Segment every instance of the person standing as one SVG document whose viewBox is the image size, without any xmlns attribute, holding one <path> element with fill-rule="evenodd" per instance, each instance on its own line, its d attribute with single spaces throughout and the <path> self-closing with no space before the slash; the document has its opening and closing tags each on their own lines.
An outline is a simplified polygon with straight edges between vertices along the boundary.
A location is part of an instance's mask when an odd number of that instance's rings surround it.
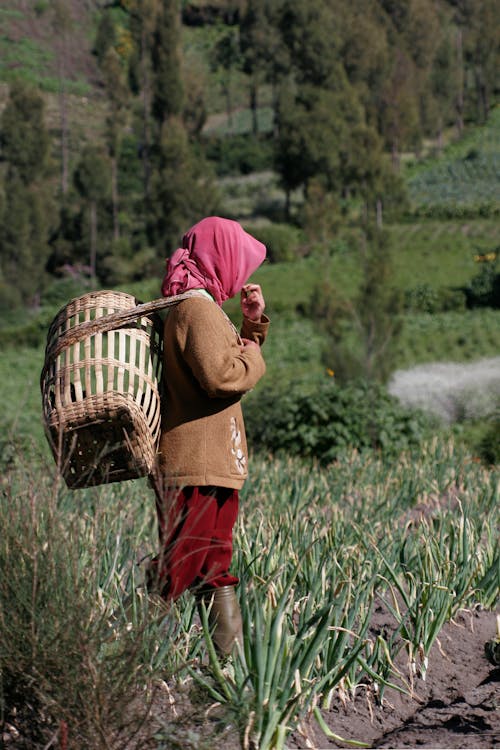
<svg viewBox="0 0 500 750">
<path fill-rule="evenodd" d="M 215 646 L 221 654 L 231 653 L 236 641 L 242 643 L 241 616 L 235 590 L 239 580 L 230 573 L 233 528 L 238 512 L 238 494 L 248 475 L 247 446 L 241 406 L 241 397 L 254 387 L 266 371 L 261 351 L 269 326 L 269 320 L 264 313 L 265 303 L 260 286 L 247 281 L 265 259 L 266 248 L 234 221 L 218 217 L 207 217 L 196 224 L 184 235 L 182 246 L 167 261 L 167 269 L 162 286 L 162 295 L 169 297 L 191 293 L 169 309 L 165 322 L 163 342 L 162 423 L 157 469 L 154 478 L 160 545 L 160 551 L 150 564 L 147 578 L 165 600 L 176 600 L 187 588 L 193 591 L 199 603 L 207 606 Z M 243 322 L 239 334 L 222 309 L 223 302 L 239 293 Z"/>
</svg>

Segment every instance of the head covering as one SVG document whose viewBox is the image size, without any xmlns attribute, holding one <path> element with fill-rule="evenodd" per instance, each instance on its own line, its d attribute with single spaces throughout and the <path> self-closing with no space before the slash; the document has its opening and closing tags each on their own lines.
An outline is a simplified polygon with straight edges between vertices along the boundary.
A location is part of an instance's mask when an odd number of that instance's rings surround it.
<svg viewBox="0 0 500 750">
<path fill-rule="evenodd" d="M 265 246 L 249 234 L 235 221 L 218 217 L 207 217 L 193 226 L 183 237 L 182 248 L 177 249 L 166 262 L 167 271 L 162 284 L 162 296 L 172 296 L 191 289 L 202 288 L 207 290 L 219 305 L 239 292 L 253 272 L 258 268 L 265 258 L 266 250 Z"/>
</svg>

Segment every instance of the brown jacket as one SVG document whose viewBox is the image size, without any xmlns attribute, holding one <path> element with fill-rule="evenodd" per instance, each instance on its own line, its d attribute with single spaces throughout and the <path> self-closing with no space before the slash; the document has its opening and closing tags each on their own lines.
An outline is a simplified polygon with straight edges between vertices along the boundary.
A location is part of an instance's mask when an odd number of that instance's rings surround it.
<svg viewBox="0 0 500 750">
<path fill-rule="evenodd" d="M 209 298 L 195 296 L 179 303 L 169 311 L 164 328 L 164 353 L 162 419 L 159 465 L 163 485 L 176 487 L 211 485 L 240 489 L 247 476 L 247 446 L 240 401 L 243 394 L 252 389 L 265 372 L 265 364 L 259 349 L 251 347 L 243 352 L 236 331 L 219 306 Z M 255 323 L 244 318 L 241 336 L 263 344 L 270 322 L 264 315 L 263 322 Z"/>
</svg>

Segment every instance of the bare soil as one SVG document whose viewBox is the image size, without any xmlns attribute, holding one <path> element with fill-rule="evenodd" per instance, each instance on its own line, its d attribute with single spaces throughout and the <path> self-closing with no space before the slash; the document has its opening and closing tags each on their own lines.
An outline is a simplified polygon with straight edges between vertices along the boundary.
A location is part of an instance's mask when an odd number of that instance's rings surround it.
<svg viewBox="0 0 500 750">
<path fill-rule="evenodd" d="M 359 692 L 354 701 L 342 702 L 339 698 L 324 717 L 331 731 L 347 740 L 363 741 L 373 748 L 485 748 L 492 750 L 500 747 L 500 668 L 492 665 L 485 657 L 484 644 L 496 635 L 496 617 L 494 613 L 484 611 L 463 612 L 452 622 L 445 625 L 431 651 L 426 679 L 414 679 L 412 695 L 404 695 L 390 688 L 385 691 L 382 705 L 377 705 L 369 692 Z M 340 747 L 349 747 L 348 743 L 335 742 L 324 735 L 315 722 L 310 722 L 303 733 L 295 733 L 288 747 L 325 749 Z M 400 664 L 402 673 L 406 665 Z"/>
<path fill-rule="evenodd" d="M 454 621 L 445 625 L 431 651 L 426 679 L 414 678 L 408 695 L 389 688 L 384 692 L 382 703 L 378 704 L 370 686 L 359 690 L 354 700 L 341 700 L 339 696 L 330 709 L 322 714 L 330 730 L 345 741 L 334 741 L 323 733 L 314 718 L 307 721 L 287 739 L 286 750 L 323 750 L 352 747 L 352 741 L 365 743 L 370 748 L 451 748 L 461 749 L 472 748 L 494 750 L 500 747 L 500 668 L 493 665 L 485 657 L 484 644 L 496 636 L 496 615 L 492 611 L 461 611 Z M 193 688 L 192 683 L 184 692 L 176 690 L 159 696 L 152 715 L 162 716 L 163 737 L 168 739 L 169 747 L 198 750 L 237 750 L 242 746 L 235 720 L 231 721 L 220 705 L 207 705 L 205 692 Z M 385 608 L 381 607 L 374 614 L 372 630 L 392 627 Z M 397 666 L 406 678 L 409 673 L 409 667 L 401 650 Z M 158 746 L 148 744 L 148 750 Z"/>
</svg>

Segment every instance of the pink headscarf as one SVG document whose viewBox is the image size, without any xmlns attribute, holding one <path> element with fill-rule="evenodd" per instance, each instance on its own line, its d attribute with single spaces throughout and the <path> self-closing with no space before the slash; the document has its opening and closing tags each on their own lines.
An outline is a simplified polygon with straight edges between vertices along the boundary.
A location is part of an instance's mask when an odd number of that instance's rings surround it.
<svg viewBox="0 0 500 750">
<path fill-rule="evenodd" d="M 172 296 L 191 289 L 202 288 L 207 290 L 220 306 L 227 299 L 238 293 L 251 275 L 265 259 L 266 249 L 264 245 L 249 234 L 235 221 L 218 217 L 207 217 L 192 227 L 183 237 L 182 248 L 177 249 L 166 262 L 167 271 L 162 284 L 162 296 Z"/>
</svg>

